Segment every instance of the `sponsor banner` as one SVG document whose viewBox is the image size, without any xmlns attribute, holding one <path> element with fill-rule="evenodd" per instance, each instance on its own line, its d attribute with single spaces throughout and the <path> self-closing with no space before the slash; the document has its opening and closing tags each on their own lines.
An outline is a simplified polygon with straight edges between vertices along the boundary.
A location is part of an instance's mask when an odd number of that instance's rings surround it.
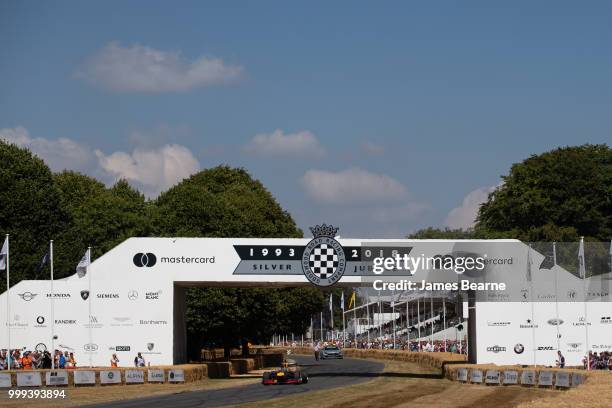
<svg viewBox="0 0 612 408">
<path fill-rule="evenodd" d="M 68 371 L 48 371 L 45 376 L 45 382 L 47 386 L 53 386 L 68 385 Z"/>
<path fill-rule="evenodd" d="M 184 376 L 184 370 L 182 369 L 178 369 L 174 370 L 169 370 L 168 373 L 168 381 L 171 382 L 183 382 L 185 381 Z"/>
<path fill-rule="evenodd" d="M 541 386 L 552 386 L 553 384 L 553 372 L 549 371 L 541 371 L 539 374 L 539 380 L 538 384 Z"/>
<path fill-rule="evenodd" d="M 531 370 L 526 370 L 522 372 L 521 377 L 521 384 L 526 385 L 535 385 L 536 376 L 536 372 Z"/>
<path fill-rule="evenodd" d="M 39 372 L 19 372 L 16 374 L 17 382 L 17 387 L 39 387 L 42 385 L 41 376 Z"/>
<path fill-rule="evenodd" d="M 6 373 L 0 373 L 0 388 L 8 388 L 12 387 L 11 376 L 10 374 Z"/>
<path fill-rule="evenodd" d="M 572 387 L 578 386 L 584 382 L 584 376 L 578 373 L 572 373 Z"/>
<path fill-rule="evenodd" d="M 138 370 L 126 370 L 125 373 L 125 382 L 128 383 L 144 383 L 144 371 Z"/>
<path fill-rule="evenodd" d="M 555 375 L 555 385 L 558 387 L 569 387 L 570 385 L 570 376 L 568 372 L 562 372 L 558 371 Z"/>
<path fill-rule="evenodd" d="M 470 381 L 473 383 L 482 383 L 483 379 L 483 375 L 481 370 L 477 369 L 472 369 L 471 372 Z"/>
<path fill-rule="evenodd" d="M 119 370 L 104 370 L 99 372 L 100 379 L 100 383 L 103 384 L 120 384 L 121 382 L 121 374 Z"/>
<path fill-rule="evenodd" d="M 486 372 L 486 376 L 485 380 L 486 384 L 499 384 L 500 382 L 500 372 L 497 370 L 487 370 Z"/>
<path fill-rule="evenodd" d="M 150 382 L 164 382 L 164 370 L 160 369 L 149 369 L 147 375 L 147 381 Z"/>
<path fill-rule="evenodd" d="M 503 384 L 518 384 L 518 372 L 516 371 L 510 370 L 508 371 L 504 371 L 504 377 Z"/>
<path fill-rule="evenodd" d="M 95 372 L 93 371 L 76 370 L 73 372 L 74 384 L 85 384 L 94 385 L 95 383 Z"/>
<path fill-rule="evenodd" d="M 468 370 L 465 368 L 461 368 L 457 370 L 457 380 L 460 381 L 467 382 L 468 378 Z"/>
</svg>

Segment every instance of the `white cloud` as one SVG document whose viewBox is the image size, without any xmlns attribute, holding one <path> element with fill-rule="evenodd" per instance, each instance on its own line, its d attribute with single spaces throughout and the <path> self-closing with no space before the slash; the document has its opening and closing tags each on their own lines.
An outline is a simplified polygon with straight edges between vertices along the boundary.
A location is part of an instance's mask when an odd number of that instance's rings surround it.
<svg viewBox="0 0 612 408">
<path fill-rule="evenodd" d="M 68 138 L 49 139 L 43 138 L 34 138 L 30 136 L 28 130 L 22 127 L 10 128 L 0 129 L 0 139 L 4 139 L 21 147 L 27 148 L 35 154 L 40 157 L 48 164 L 52 171 L 57 172 L 66 169 L 81 171 L 86 171 L 91 168 L 91 163 L 95 159 L 90 149 L 83 145 Z"/>
<path fill-rule="evenodd" d="M 324 155 L 325 151 L 314 134 L 306 130 L 293 133 L 285 133 L 278 129 L 270 133 L 257 134 L 244 148 L 247 153 L 264 156 L 289 156 L 293 157 L 300 156 L 306 158 L 320 157 Z"/>
<path fill-rule="evenodd" d="M 119 151 L 106 156 L 101 150 L 93 150 L 86 146 L 67 138 L 52 139 L 38 138 L 32 138 L 29 134 L 28 130 L 22 127 L 0 129 L 0 138 L 24 148 L 28 148 L 46 162 L 53 172 L 57 172 L 65 169 L 78 171 L 98 178 L 110 184 L 121 178 L 128 180 L 149 197 L 155 197 L 162 191 L 170 187 L 199 170 L 200 164 L 189 149 L 183 146 L 174 144 L 167 144 L 158 148 L 137 148 L 131 153 Z"/>
<path fill-rule="evenodd" d="M 226 64 L 222 59 L 211 57 L 202 57 L 190 62 L 181 57 L 180 53 L 171 51 L 161 51 L 150 47 L 136 44 L 126 48 L 117 43 L 113 42 L 100 50 L 88 59 L 83 66 L 77 73 L 77 77 L 84 79 L 94 84 L 112 89 L 116 91 L 133 92 L 179 92 L 192 90 L 196 88 L 230 82 L 240 77 L 243 71 L 241 66 Z"/>
<path fill-rule="evenodd" d="M 481 204 L 487 201 L 489 193 L 493 192 L 498 186 L 493 186 L 491 187 L 481 187 L 471 192 L 466 195 L 461 206 L 451 210 L 447 216 L 445 223 L 449 228 L 458 229 L 458 228 L 467 229 L 474 227 L 476 217 Z"/>
<path fill-rule="evenodd" d="M 407 199 L 408 195 L 406 187 L 398 181 L 386 175 L 373 173 L 357 168 L 351 168 L 337 172 L 321 170 L 308 170 L 302 178 L 302 184 L 309 196 L 316 201 L 325 204 L 349 204 L 391 202 Z"/>
<path fill-rule="evenodd" d="M 158 149 L 135 149 L 131 154 L 121 151 L 106 155 L 98 150 L 94 151 L 100 167 L 106 172 L 112 175 L 117 179 L 123 178 L 142 185 L 146 195 L 154 196 L 185 178 L 198 171 L 200 167 L 198 160 L 193 155 L 190 150 L 183 146 L 177 145 L 165 145 Z"/>
</svg>

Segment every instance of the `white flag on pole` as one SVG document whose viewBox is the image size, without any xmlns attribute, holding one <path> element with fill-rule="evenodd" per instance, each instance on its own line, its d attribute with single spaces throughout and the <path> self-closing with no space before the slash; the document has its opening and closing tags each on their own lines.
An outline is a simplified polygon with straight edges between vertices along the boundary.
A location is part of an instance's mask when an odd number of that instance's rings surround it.
<svg viewBox="0 0 612 408">
<path fill-rule="evenodd" d="M 90 264 L 88 255 L 88 251 L 86 251 L 76 267 L 76 272 L 79 278 L 80 278 L 84 277 L 87 273 L 87 268 L 88 268 Z"/>
<path fill-rule="evenodd" d="M 8 252 L 8 236 L 5 240 L 3 245 L 0 251 L 0 270 L 5 270 L 6 268 L 6 260 Z"/>
<path fill-rule="evenodd" d="M 333 306 L 332 295 L 330 292 L 329 304 L 330 312 L 333 313 Z"/>
<path fill-rule="evenodd" d="M 580 278 L 584 279 L 586 275 L 585 263 L 584 256 L 584 243 L 583 239 L 580 240 L 578 257 L 579 265 L 579 274 Z"/>
<path fill-rule="evenodd" d="M 342 292 L 341 297 L 341 308 L 344 312 L 345 309 L 344 298 L 344 292 Z"/>
</svg>

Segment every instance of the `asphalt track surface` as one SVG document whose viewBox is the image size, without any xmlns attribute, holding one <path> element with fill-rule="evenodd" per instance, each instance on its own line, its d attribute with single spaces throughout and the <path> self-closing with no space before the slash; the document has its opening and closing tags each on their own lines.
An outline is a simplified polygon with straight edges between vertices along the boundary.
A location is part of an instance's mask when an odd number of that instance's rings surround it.
<svg viewBox="0 0 612 408">
<path fill-rule="evenodd" d="M 381 374 L 384 367 L 383 363 L 373 361 L 356 359 L 329 360 L 315 361 L 314 357 L 306 356 L 292 356 L 300 365 L 303 372 L 307 373 L 309 377 L 309 383 L 297 385 L 275 385 L 265 386 L 260 383 L 237 387 L 214 390 L 193 391 L 154 397 L 134 399 L 94 405 L 89 407 L 120 408 L 128 408 L 145 407 L 149 408 L 166 407 L 179 408 L 202 407 L 216 407 L 265 400 L 297 394 L 302 394 L 310 392 L 351 385 L 366 381 Z"/>
</svg>

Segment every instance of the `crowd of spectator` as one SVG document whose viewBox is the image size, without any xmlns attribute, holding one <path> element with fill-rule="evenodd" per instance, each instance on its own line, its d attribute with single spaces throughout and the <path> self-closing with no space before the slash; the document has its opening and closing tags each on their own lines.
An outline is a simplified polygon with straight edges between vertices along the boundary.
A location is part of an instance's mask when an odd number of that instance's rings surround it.
<svg viewBox="0 0 612 408">
<path fill-rule="evenodd" d="M 590 370 L 612 370 L 612 352 L 606 351 L 598 353 L 596 352 L 590 351 L 588 356 L 583 357 L 583 368 L 587 368 L 588 364 Z"/>
<path fill-rule="evenodd" d="M 10 354 L 7 350 L 0 351 L 0 370 L 13 369 L 19 370 L 40 369 L 49 369 L 53 368 L 68 369 L 77 368 L 77 363 L 73 352 L 55 350 L 53 355 L 48 351 L 13 349 Z"/>
</svg>

